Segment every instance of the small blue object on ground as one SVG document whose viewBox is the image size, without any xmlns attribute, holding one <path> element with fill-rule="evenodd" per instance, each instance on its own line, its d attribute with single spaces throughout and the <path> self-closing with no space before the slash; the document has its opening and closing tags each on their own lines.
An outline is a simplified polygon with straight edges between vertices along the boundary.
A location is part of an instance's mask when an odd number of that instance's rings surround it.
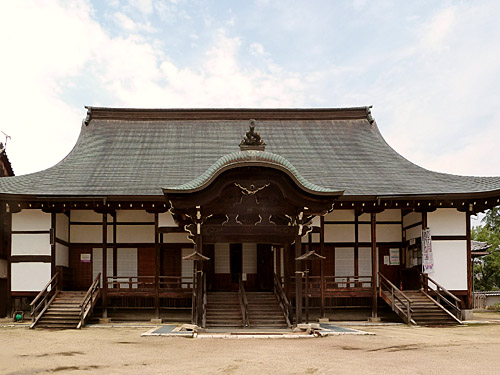
<svg viewBox="0 0 500 375">
<path fill-rule="evenodd" d="M 349 333 L 360 332 L 357 330 L 338 326 L 331 324 L 324 323 L 320 323 L 320 326 L 323 330 L 332 332 L 341 333 Z"/>
</svg>

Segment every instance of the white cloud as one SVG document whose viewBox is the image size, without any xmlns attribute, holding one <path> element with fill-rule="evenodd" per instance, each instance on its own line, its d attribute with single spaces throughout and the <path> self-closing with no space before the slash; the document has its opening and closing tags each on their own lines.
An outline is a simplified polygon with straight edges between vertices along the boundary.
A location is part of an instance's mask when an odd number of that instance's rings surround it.
<svg viewBox="0 0 500 375">
<path fill-rule="evenodd" d="M 500 156 L 493 140 L 500 135 L 498 124 L 500 119 L 495 109 L 500 99 L 498 85 L 500 53 L 500 29 L 496 21 L 497 5 L 477 3 L 473 6 L 460 3 L 437 11 L 430 19 L 419 24 L 415 32 L 416 38 L 415 43 L 380 60 L 386 65 L 377 79 L 361 97 L 375 105 L 374 112 L 384 135 L 391 146 L 414 162 L 431 169 L 460 174 L 500 174 Z"/>
<path fill-rule="evenodd" d="M 37 170 L 43 167 L 47 167 L 61 160 L 72 147 L 78 134 L 81 115 L 79 110 L 71 107 L 60 96 L 67 82 L 79 73 L 92 51 L 92 40 L 101 32 L 88 17 L 91 10 L 84 1 L 76 1 L 62 5 L 56 2 L 23 1 L 3 3 L 0 18 L 1 49 L 4 53 L 0 63 L 1 87 L 0 100 L 5 106 L 2 112 L 2 120 L 1 129 L 12 137 L 7 151 L 16 173 Z"/>
<path fill-rule="evenodd" d="M 78 134 L 85 105 L 144 107 L 227 107 L 295 106 L 301 103 L 303 85 L 299 77 L 272 64 L 267 68 L 244 67 L 238 59 L 243 47 L 240 38 L 227 36 L 223 29 L 217 30 L 212 44 L 206 47 L 204 58 L 198 68 L 179 66 L 157 47 L 156 41 L 149 42 L 136 33 L 138 27 L 135 21 L 123 13 L 116 13 L 123 27 L 132 32 L 128 37 L 112 37 L 91 16 L 93 9 L 83 0 L 62 3 L 55 1 L 45 5 L 33 0 L 25 2 L 10 2 L 2 13 L 0 31 L 7 38 L 2 38 L 2 50 L 8 51 L 7 58 L 0 60 L 2 79 L 1 101 L 5 104 L 2 129 L 13 138 L 9 143 L 8 153 L 17 174 L 43 169 L 60 161 L 71 150 Z M 77 96 L 80 101 L 74 107 L 67 102 L 66 89 L 78 91 L 78 84 L 89 82 L 87 95 Z"/>
</svg>

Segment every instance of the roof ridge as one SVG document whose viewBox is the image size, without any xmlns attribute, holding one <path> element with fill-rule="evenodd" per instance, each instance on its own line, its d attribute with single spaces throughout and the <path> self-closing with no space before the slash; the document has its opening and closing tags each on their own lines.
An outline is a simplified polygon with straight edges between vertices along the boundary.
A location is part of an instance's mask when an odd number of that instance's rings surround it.
<svg viewBox="0 0 500 375">
<path fill-rule="evenodd" d="M 87 110 L 87 115 L 84 122 L 87 126 L 92 119 L 119 120 L 151 121 L 158 120 L 247 120 L 251 118 L 258 120 L 334 120 L 367 119 L 370 123 L 374 122 L 371 116 L 371 106 L 343 108 L 162 108 L 114 108 L 86 106 Z"/>
</svg>

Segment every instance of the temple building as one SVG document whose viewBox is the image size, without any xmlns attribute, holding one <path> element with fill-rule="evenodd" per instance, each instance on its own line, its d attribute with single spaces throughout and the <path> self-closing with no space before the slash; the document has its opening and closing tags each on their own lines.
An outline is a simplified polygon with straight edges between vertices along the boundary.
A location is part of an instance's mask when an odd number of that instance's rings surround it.
<svg viewBox="0 0 500 375">
<path fill-rule="evenodd" d="M 3 239 L 0 266 L 7 269 L 7 302 L 10 313 L 31 304 L 34 326 L 83 326 L 90 316 L 112 319 L 118 311 L 144 311 L 154 320 L 168 319 L 182 309 L 189 312 L 187 319 L 200 326 L 289 326 L 318 317 L 327 318 L 335 311 L 343 311 L 347 317 L 354 308 L 365 308 L 368 317 L 375 320 L 382 308 L 394 311 L 404 322 L 416 324 L 459 324 L 464 310 L 472 308 L 471 243 L 470 216 L 500 204 L 500 178 L 459 176 L 429 171 L 406 160 L 387 144 L 380 133 L 368 107 L 328 109 L 126 109 L 89 107 L 80 135 L 72 151 L 57 165 L 33 174 L 0 178 L 0 209 Z"/>
</svg>

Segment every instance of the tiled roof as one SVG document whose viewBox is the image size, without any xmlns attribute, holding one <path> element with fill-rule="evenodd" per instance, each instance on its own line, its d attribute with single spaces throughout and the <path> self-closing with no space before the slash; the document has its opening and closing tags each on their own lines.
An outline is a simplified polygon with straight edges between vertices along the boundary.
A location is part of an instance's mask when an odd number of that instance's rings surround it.
<svg viewBox="0 0 500 375">
<path fill-rule="evenodd" d="M 341 109 L 281 110 L 234 109 L 228 110 L 129 110 L 96 108 L 91 112 L 74 148 L 66 158 L 52 168 L 32 174 L 0 179 L 0 193 L 10 194 L 47 196 L 163 196 L 162 188 L 177 187 L 207 178 L 211 168 L 225 158 L 238 157 L 238 144 L 248 129 L 249 119 L 256 119 L 256 129 L 267 144 L 264 156 L 270 155 L 296 174 L 297 179 L 314 191 L 344 191 L 344 196 L 384 196 L 458 194 L 500 191 L 500 177 L 466 177 L 428 171 L 406 160 L 386 143 L 366 108 Z"/>
</svg>

